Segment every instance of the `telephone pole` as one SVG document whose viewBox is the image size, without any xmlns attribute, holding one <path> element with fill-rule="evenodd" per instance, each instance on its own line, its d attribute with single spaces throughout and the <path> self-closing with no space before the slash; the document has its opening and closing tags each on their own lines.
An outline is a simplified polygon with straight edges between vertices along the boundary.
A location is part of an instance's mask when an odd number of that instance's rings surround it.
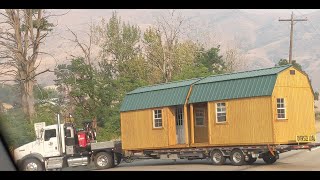
<svg viewBox="0 0 320 180">
<path fill-rule="evenodd" d="M 292 64 L 292 56 L 293 40 L 293 29 L 294 21 L 307 21 L 307 18 L 303 19 L 294 19 L 293 16 L 294 15 L 292 11 L 291 18 L 292 19 L 279 19 L 279 21 L 291 21 L 291 27 L 290 36 L 290 40 L 289 55 L 289 64 Z"/>
</svg>

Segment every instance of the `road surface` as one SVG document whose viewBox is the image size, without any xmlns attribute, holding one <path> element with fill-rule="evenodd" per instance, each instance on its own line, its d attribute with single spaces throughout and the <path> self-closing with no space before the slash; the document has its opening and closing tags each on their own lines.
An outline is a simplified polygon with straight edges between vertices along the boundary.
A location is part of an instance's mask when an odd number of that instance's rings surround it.
<svg viewBox="0 0 320 180">
<path fill-rule="evenodd" d="M 271 165 L 266 165 L 262 159 L 259 159 L 252 165 L 235 166 L 231 165 L 230 161 L 228 159 L 225 165 L 216 166 L 212 165 L 209 160 L 178 160 L 175 162 L 172 160 L 137 160 L 132 163 L 127 163 L 123 162 L 118 166 L 114 168 L 103 170 L 100 171 L 320 171 L 320 146 L 319 148 L 315 148 L 311 151 L 305 150 L 299 150 L 287 152 L 280 155 L 280 159 L 277 160 L 277 162 Z M 73 168 L 71 169 L 64 169 L 67 170 L 91 170 L 87 168 Z M 317 143 L 320 139 L 320 134 L 317 134 Z"/>
</svg>

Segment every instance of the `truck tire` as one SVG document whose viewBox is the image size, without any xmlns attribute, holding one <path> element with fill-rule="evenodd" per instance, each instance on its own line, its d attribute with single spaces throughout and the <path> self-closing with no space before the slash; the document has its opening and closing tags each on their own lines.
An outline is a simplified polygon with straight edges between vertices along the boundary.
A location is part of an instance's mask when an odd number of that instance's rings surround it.
<svg viewBox="0 0 320 180">
<path fill-rule="evenodd" d="M 94 160 L 95 167 L 98 169 L 106 169 L 110 168 L 114 166 L 114 161 L 113 157 L 110 153 L 104 152 L 100 152 L 96 154 Z"/>
<path fill-rule="evenodd" d="M 24 160 L 22 164 L 22 167 L 21 167 L 23 171 L 44 171 L 44 169 L 43 165 L 38 159 L 34 158 L 29 158 L 25 160 Z"/>
<path fill-rule="evenodd" d="M 118 166 L 120 163 L 122 159 L 122 154 L 118 153 L 115 153 L 114 156 L 114 160 L 115 164 L 114 162 L 114 167 Z"/>
<path fill-rule="evenodd" d="M 210 154 L 211 160 L 213 165 L 223 165 L 225 163 L 226 159 L 223 155 L 223 153 L 219 150 L 213 150 Z"/>
<path fill-rule="evenodd" d="M 275 151 L 275 156 L 274 156 L 269 152 L 266 153 L 265 152 L 262 158 L 266 164 L 272 164 L 276 162 L 277 161 L 277 157 L 278 155 Z"/>
<path fill-rule="evenodd" d="M 230 160 L 232 164 L 236 166 L 240 166 L 244 164 L 245 162 L 245 157 L 243 153 L 240 149 L 233 149 L 231 152 L 230 156 Z"/>
<path fill-rule="evenodd" d="M 257 158 L 254 158 L 250 155 L 248 155 L 249 158 L 246 162 L 245 160 L 246 164 L 251 165 L 255 162 L 256 162 Z"/>
</svg>

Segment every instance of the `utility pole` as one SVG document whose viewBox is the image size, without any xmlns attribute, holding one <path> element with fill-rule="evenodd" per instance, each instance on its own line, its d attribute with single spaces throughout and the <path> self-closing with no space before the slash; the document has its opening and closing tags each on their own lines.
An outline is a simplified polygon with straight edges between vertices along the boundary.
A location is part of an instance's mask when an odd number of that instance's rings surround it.
<svg viewBox="0 0 320 180">
<path fill-rule="evenodd" d="M 290 36 L 290 40 L 289 55 L 289 64 L 292 64 L 292 56 L 293 40 L 293 29 L 294 21 L 307 21 L 307 18 L 303 19 L 294 19 L 293 16 L 294 15 L 292 11 L 291 18 L 292 19 L 279 19 L 279 21 L 291 21 L 291 27 Z"/>
</svg>

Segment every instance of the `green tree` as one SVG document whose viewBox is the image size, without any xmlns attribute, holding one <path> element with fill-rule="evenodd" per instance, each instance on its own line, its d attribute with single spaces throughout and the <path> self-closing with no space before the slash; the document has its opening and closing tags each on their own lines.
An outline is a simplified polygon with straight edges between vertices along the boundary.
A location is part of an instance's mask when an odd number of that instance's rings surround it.
<svg viewBox="0 0 320 180">
<path fill-rule="evenodd" d="M 280 59 L 278 63 L 276 64 L 280 66 L 282 65 L 286 65 L 290 63 L 289 62 L 287 59 Z M 302 71 L 303 71 L 302 68 L 302 67 L 298 62 L 297 64 L 296 60 L 292 60 L 292 65 L 296 68 Z"/>
<path fill-rule="evenodd" d="M 197 56 L 198 61 L 206 67 L 207 67 L 210 73 L 214 74 L 218 74 L 225 73 L 226 71 L 226 66 L 224 61 L 223 60 L 223 56 L 219 54 L 220 52 L 220 46 L 216 46 L 218 47 L 213 47 L 208 50 L 204 50 L 204 48 L 201 48 L 199 51 L 203 53 L 199 53 L 198 58 Z"/>
<path fill-rule="evenodd" d="M 317 100 L 318 102 L 319 98 L 319 92 L 315 91 L 314 94 L 314 100 Z"/>
</svg>

